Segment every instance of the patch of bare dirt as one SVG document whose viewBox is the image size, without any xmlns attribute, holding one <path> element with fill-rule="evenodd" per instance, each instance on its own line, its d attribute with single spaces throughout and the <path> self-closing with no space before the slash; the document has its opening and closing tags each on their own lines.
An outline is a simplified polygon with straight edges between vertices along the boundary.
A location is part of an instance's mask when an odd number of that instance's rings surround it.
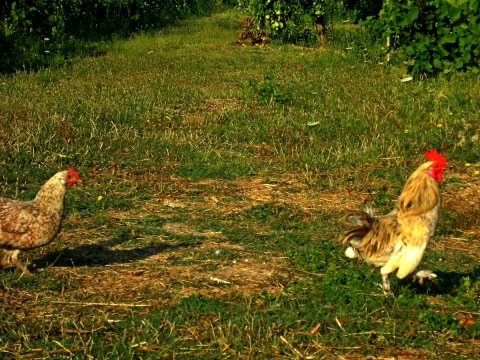
<svg viewBox="0 0 480 360">
<path fill-rule="evenodd" d="M 241 106 L 242 102 L 241 100 L 234 98 L 210 98 L 204 100 L 202 105 L 201 105 L 200 109 L 205 112 L 217 113 L 223 111 L 230 111 L 238 109 Z"/>
<path fill-rule="evenodd" d="M 240 293 L 245 294 L 262 291 L 275 292 L 282 288 L 282 284 L 291 274 L 287 269 L 286 259 L 267 253 L 253 253 L 238 245 L 225 242 L 206 241 L 197 246 L 159 252 L 151 256 L 133 263 L 120 263 L 97 268 L 93 271 L 82 271 L 81 275 L 76 275 L 75 280 L 82 290 L 82 296 L 94 297 L 100 294 L 112 293 L 116 296 L 133 301 L 139 298 L 139 293 L 161 293 L 163 298 L 166 294 L 171 294 L 171 298 L 180 298 L 195 294 L 201 294 L 211 296 L 221 296 L 232 293 Z M 76 273 L 75 268 L 67 267 L 52 267 L 50 270 L 60 275 L 66 272 Z M 226 258 L 222 256 L 225 251 L 236 254 L 235 259 Z"/>
<path fill-rule="evenodd" d="M 462 215 L 467 221 L 467 223 L 473 226 L 477 226 L 480 225 L 480 182 L 475 179 L 470 179 L 467 177 L 462 185 L 452 185 L 450 186 L 442 192 L 442 206 Z"/>
<path fill-rule="evenodd" d="M 188 183 L 186 189 L 199 193 L 203 198 L 201 202 L 193 202 L 184 194 L 178 193 L 174 196 L 162 196 L 162 199 L 145 205 L 150 211 L 161 202 L 168 207 L 189 209 L 193 208 L 214 211 L 219 214 L 226 215 L 245 210 L 253 206 L 266 203 L 285 204 L 298 208 L 307 213 L 318 213 L 326 211 L 344 211 L 357 208 L 363 204 L 364 199 L 368 198 L 369 194 L 365 193 L 348 191 L 343 189 L 319 191 L 306 185 L 300 179 L 286 173 L 282 178 L 273 180 L 262 177 L 243 177 L 230 182 L 211 179 Z"/>
<path fill-rule="evenodd" d="M 179 235 L 195 235 L 202 234 L 194 230 L 191 226 L 181 223 L 165 223 L 162 228 L 167 231 L 172 232 Z"/>
</svg>

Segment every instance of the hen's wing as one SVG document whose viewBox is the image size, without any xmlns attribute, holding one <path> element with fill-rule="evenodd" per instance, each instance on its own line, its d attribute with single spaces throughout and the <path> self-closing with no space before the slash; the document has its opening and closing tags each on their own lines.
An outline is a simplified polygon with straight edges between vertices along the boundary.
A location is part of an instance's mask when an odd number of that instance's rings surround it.
<svg viewBox="0 0 480 360">
<path fill-rule="evenodd" d="M 40 211 L 34 203 L 28 202 L 24 202 L 0 198 L 0 232 L 14 234 L 19 234 L 19 235 L 27 233 L 37 221 Z M 0 245 L 2 240 L 0 239 Z"/>
</svg>

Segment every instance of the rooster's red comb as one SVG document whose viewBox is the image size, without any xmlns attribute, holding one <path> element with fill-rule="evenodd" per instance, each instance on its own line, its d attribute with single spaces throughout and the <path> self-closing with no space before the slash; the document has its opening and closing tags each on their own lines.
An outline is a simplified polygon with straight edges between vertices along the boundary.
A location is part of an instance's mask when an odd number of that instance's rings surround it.
<svg viewBox="0 0 480 360">
<path fill-rule="evenodd" d="M 79 177 L 79 175 L 77 171 L 72 167 L 67 167 L 67 171 L 76 179 L 80 178 Z"/>
<path fill-rule="evenodd" d="M 446 164 L 446 158 L 435 149 L 430 149 L 432 150 L 427 150 L 424 152 L 424 156 L 429 160 L 434 162 L 442 166 L 445 166 Z"/>
</svg>

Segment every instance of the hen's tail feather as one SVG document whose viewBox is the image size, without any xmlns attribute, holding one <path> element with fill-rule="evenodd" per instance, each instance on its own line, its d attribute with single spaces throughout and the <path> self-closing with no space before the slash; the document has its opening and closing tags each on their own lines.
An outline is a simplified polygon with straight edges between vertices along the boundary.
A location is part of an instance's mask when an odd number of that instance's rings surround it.
<svg viewBox="0 0 480 360">
<path fill-rule="evenodd" d="M 340 240 L 341 243 L 352 242 L 352 245 L 359 244 L 363 238 L 372 228 L 372 226 L 376 218 L 375 217 L 372 209 L 368 207 L 365 211 L 361 211 L 354 213 L 349 214 L 347 217 L 348 220 L 353 226 L 343 234 Z"/>
</svg>

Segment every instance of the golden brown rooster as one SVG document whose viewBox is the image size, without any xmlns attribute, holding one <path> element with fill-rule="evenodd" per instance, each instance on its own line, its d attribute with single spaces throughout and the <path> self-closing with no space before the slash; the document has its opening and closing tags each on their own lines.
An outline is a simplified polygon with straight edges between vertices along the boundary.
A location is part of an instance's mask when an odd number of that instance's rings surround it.
<svg viewBox="0 0 480 360">
<path fill-rule="evenodd" d="M 397 276 L 400 280 L 413 272 L 420 263 L 427 245 L 434 233 L 437 223 L 440 205 L 440 193 L 439 184 L 442 180 L 443 171 L 446 164 L 446 158 L 434 149 L 424 152 L 425 156 L 429 161 L 418 167 L 408 179 L 398 199 L 395 209 L 385 216 L 375 217 L 370 209 L 358 215 L 350 216 L 350 221 L 355 225 L 342 236 L 341 242 L 349 242 L 351 246 L 345 252 L 346 256 L 352 258 L 360 256 L 368 263 L 381 268 L 382 282 L 382 288 L 385 293 L 391 293 L 388 275 L 398 269 Z M 421 284 L 426 279 L 436 278 L 435 273 L 426 270 L 417 272 L 415 276 Z"/>
<path fill-rule="evenodd" d="M 34 200 L 28 201 L 22 201 L 0 198 L 0 267 L 15 266 L 24 273 L 28 273 L 26 266 L 18 259 L 18 255 L 21 250 L 27 250 L 43 246 L 51 242 L 59 232 L 63 214 L 64 206 L 64 200 L 67 188 L 79 181 L 79 175 L 73 168 L 69 167 L 66 171 L 58 172 L 41 187 Z"/>
</svg>

